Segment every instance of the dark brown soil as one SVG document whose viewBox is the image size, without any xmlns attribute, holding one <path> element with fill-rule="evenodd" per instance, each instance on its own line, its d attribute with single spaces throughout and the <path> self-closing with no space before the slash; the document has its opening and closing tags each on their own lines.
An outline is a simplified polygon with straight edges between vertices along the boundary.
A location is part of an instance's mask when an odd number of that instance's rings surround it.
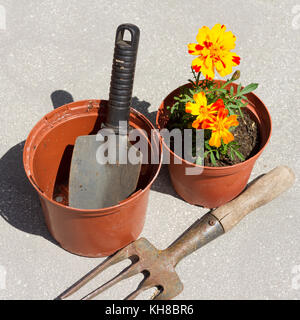
<svg viewBox="0 0 300 320">
<path fill-rule="evenodd" d="M 234 136 L 234 141 L 240 146 L 238 150 L 245 158 L 246 160 L 254 155 L 259 150 L 260 144 L 259 128 L 257 123 L 252 119 L 248 113 L 244 111 L 244 117 L 238 116 L 239 125 L 232 132 Z M 216 161 L 218 166 L 228 166 L 236 164 L 242 162 L 239 158 L 235 156 L 233 161 L 230 159 L 229 155 L 224 155 L 226 156 L 221 155 L 220 159 Z M 209 157 L 205 157 L 205 166 L 213 166 L 211 162 Z"/>
<path fill-rule="evenodd" d="M 255 116 L 251 116 L 246 110 L 243 110 L 243 119 L 238 113 L 238 117 L 239 125 L 232 132 L 234 136 L 234 140 L 239 146 L 238 151 L 244 156 L 245 160 L 251 157 L 257 153 L 260 147 L 261 142 L 259 132 L 259 127 L 257 123 L 253 120 Z M 244 161 L 240 160 L 235 154 L 232 161 L 230 157 L 229 154 L 225 155 L 220 154 L 220 159 L 216 159 L 216 166 L 221 167 L 225 166 L 229 166 L 237 164 Z M 204 165 L 210 167 L 214 166 L 211 162 L 209 154 L 204 160 Z M 174 151 L 173 141 L 171 140 L 170 148 Z"/>
</svg>

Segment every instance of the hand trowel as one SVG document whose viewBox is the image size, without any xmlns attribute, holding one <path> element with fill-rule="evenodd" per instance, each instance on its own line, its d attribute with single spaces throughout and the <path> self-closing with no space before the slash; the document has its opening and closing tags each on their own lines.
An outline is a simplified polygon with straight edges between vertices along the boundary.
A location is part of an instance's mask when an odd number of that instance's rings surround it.
<svg viewBox="0 0 300 320">
<path fill-rule="evenodd" d="M 141 168 L 142 155 L 129 141 L 128 134 L 130 129 L 129 124 L 130 109 L 135 68 L 140 32 L 137 26 L 130 24 L 122 24 L 117 28 L 116 35 L 110 89 L 106 120 L 97 135 L 89 135 L 77 137 L 72 156 L 69 181 L 69 206 L 81 209 L 97 209 L 109 207 L 116 205 L 121 201 L 126 199 L 135 191 L 138 181 Z M 131 39 L 125 41 L 124 36 L 125 32 L 129 32 Z"/>
</svg>

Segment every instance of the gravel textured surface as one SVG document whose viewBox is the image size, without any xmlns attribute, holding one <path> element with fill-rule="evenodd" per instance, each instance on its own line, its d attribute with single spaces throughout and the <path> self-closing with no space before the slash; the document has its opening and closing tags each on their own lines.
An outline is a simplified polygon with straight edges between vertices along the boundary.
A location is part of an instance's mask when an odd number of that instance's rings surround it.
<svg viewBox="0 0 300 320">
<path fill-rule="evenodd" d="M 242 58 L 240 67 L 242 83 L 258 82 L 260 85 L 256 92 L 270 110 L 273 122 L 273 134 L 269 144 L 255 165 L 251 179 L 281 164 L 289 165 L 299 175 L 299 132 L 300 18 L 300 0 L 204 1 L 143 1 L 58 0 L 46 1 L 20 0 L 16 1 L 0 0 L 0 121 L 1 131 L 0 154 L 0 299 L 52 299 L 103 260 L 79 257 L 60 248 L 47 231 L 36 192 L 27 181 L 22 164 L 22 150 L 26 137 L 36 122 L 60 103 L 50 98 L 56 90 L 66 90 L 65 102 L 94 98 L 108 99 L 114 36 L 117 25 L 126 22 L 136 23 L 142 31 L 134 87 L 134 106 L 153 121 L 160 102 L 170 91 L 182 84 L 190 77 L 190 65 L 192 57 L 187 54 L 186 43 L 194 42 L 198 29 L 203 25 L 212 26 L 220 21 L 237 35 L 236 51 Z M 300 238 L 299 185 L 298 180 L 293 188 L 271 203 L 245 218 L 237 228 L 194 253 L 179 264 L 177 271 L 185 287 L 178 299 L 300 299 Z M 159 248 L 166 247 L 207 210 L 190 205 L 177 197 L 171 185 L 167 169 L 163 167 L 151 190 L 145 226 L 142 235 Z M 118 300 L 134 289 L 141 275 L 120 284 L 102 297 Z M 97 283 L 112 276 L 120 268 L 116 267 L 104 273 Z M 2 18 L 6 12 L 6 29 Z"/>
</svg>

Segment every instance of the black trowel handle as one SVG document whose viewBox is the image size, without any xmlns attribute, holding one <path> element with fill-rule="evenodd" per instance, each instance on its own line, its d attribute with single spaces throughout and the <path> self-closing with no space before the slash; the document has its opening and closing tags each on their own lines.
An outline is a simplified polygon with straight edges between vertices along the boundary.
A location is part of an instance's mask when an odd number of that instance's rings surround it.
<svg viewBox="0 0 300 320">
<path fill-rule="evenodd" d="M 135 69 L 138 48 L 140 31 L 138 27 L 132 24 L 123 24 L 118 27 L 116 32 L 115 47 L 113 61 L 111 80 L 107 116 L 105 126 L 113 129 L 117 133 L 121 133 L 127 130 L 129 117 Z M 129 31 L 131 39 L 129 40 L 124 40 L 125 31 Z"/>
</svg>

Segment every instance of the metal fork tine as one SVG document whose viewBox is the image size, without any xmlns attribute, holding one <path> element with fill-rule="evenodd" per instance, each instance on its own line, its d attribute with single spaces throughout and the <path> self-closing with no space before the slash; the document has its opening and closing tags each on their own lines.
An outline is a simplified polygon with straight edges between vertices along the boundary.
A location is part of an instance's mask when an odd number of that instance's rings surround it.
<svg viewBox="0 0 300 320">
<path fill-rule="evenodd" d="M 175 293 L 171 291 L 167 292 L 163 289 L 159 291 L 158 292 L 152 299 L 153 300 L 170 300 L 177 296 L 178 294 L 179 293 Z"/>
<path fill-rule="evenodd" d="M 104 260 L 101 264 L 97 266 L 92 270 L 80 279 L 73 285 L 56 298 L 56 300 L 61 300 L 66 298 L 76 292 L 96 276 L 105 270 L 109 267 L 115 265 L 115 264 L 124 260 L 135 254 L 135 252 L 130 245 L 126 247 L 117 252 L 113 255 Z"/>
<path fill-rule="evenodd" d="M 157 292 L 152 296 L 150 300 L 164 300 L 163 297 L 163 292 L 159 290 L 156 290 L 159 292 Z"/>
<path fill-rule="evenodd" d="M 124 300 L 133 300 L 140 294 L 145 291 L 154 287 L 153 285 L 139 285 L 137 289 L 127 296 Z"/>
<path fill-rule="evenodd" d="M 119 282 L 128 278 L 142 271 L 137 263 L 132 263 L 131 265 L 127 267 L 116 276 L 87 295 L 80 300 L 89 300 L 93 298 L 111 287 Z"/>
</svg>

